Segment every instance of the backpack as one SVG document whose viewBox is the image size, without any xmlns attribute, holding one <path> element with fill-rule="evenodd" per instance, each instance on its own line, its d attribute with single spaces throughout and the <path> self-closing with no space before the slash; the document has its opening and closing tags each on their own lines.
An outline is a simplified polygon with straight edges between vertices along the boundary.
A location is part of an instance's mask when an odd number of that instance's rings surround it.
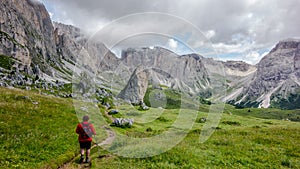
<svg viewBox="0 0 300 169">
<path fill-rule="evenodd" d="M 82 136 L 84 139 L 91 138 L 93 134 L 93 132 L 90 126 L 90 123 L 86 124 L 85 123 L 81 123 L 83 130 Z"/>
</svg>

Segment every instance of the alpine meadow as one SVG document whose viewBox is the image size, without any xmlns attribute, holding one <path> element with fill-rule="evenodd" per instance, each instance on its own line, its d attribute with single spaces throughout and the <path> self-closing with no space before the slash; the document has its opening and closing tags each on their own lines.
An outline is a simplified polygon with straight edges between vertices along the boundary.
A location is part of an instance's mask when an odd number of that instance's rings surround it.
<svg viewBox="0 0 300 169">
<path fill-rule="evenodd" d="M 250 0 L 240 1 L 236 0 L 220 2 L 206 0 L 197 2 L 192 0 L 171 2 L 154 0 L 150 2 L 134 0 L 113 2 L 102 0 L 98 1 L 90 0 L 85 1 L 75 0 L 55 1 L 45 0 L 0 0 L 0 152 L 0 168 L 7 169 L 15 168 L 22 169 L 71 169 L 90 168 L 113 169 L 117 168 L 152 169 L 251 168 L 287 168 L 300 169 L 300 45 L 299 24 L 291 21 L 300 14 L 299 4 L 297 0 L 288 2 L 278 1 L 274 3 L 268 0 L 261 2 Z"/>
</svg>

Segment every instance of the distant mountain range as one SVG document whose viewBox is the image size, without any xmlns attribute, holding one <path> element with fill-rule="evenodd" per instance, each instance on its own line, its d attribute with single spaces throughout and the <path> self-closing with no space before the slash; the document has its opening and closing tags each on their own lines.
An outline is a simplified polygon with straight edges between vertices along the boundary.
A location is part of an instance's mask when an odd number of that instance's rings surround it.
<svg viewBox="0 0 300 169">
<path fill-rule="evenodd" d="M 156 85 L 161 85 L 205 98 L 215 100 L 217 99 L 241 107 L 274 107 L 288 109 L 300 108 L 300 41 L 291 39 L 279 42 L 257 65 L 252 65 L 239 61 L 229 61 L 225 62 L 203 57 L 197 54 L 180 55 L 161 47 L 147 48 L 131 48 L 123 50 L 121 58 L 116 57 L 103 43 L 88 43 L 88 38 L 78 28 L 68 25 L 52 22 L 47 11 L 43 5 L 29 0 L 1 0 L 0 19 L 0 51 L 1 57 L 0 62 L 1 82 L 2 86 L 31 85 L 32 82 L 28 82 L 28 77 L 37 77 L 50 83 L 59 81 L 69 83 L 75 75 L 79 76 L 82 72 L 97 75 L 96 82 L 99 86 L 109 87 L 116 91 L 121 91 L 126 85 L 137 66 L 143 66 L 149 74 L 149 84 Z"/>
</svg>

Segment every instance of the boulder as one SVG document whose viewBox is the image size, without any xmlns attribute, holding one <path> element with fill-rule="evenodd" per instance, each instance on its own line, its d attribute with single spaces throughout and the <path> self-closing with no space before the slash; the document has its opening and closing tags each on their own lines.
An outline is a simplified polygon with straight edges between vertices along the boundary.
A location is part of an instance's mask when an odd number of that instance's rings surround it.
<svg viewBox="0 0 300 169">
<path fill-rule="evenodd" d="M 140 104 L 140 102 L 143 102 L 143 99 L 145 95 L 146 91 L 148 87 L 148 71 L 143 68 L 145 67 L 141 66 L 138 66 L 132 74 L 127 84 L 123 90 L 119 93 L 118 98 L 124 99 L 124 100 L 128 101 L 133 104 Z"/>
<path fill-rule="evenodd" d="M 118 114 L 120 112 L 117 110 L 112 110 L 108 112 L 109 115 Z"/>
<path fill-rule="evenodd" d="M 199 121 L 200 123 L 204 123 L 208 120 L 205 118 L 200 118 Z"/>
<path fill-rule="evenodd" d="M 122 127 L 131 127 L 133 125 L 134 121 L 133 119 L 121 118 L 118 118 L 114 119 L 113 123 L 115 126 Z"/>
<path fill-rule="evenodd" d="M 140 105 L 140 109 L 143 110 L 149 110 L 149 107 L 143 102 L 141 102 Z"/>
</svg>

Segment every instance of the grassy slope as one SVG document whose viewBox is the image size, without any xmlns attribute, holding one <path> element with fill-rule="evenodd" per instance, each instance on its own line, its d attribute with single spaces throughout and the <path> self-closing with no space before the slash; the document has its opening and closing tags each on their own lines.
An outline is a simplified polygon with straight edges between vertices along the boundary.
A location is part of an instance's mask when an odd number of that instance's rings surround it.
<svg viewBox="0 0 300 169">
<path fill-rule="evenodd" d="M 47 96 L 38 94 L 37 91 L 28 91 L 17 89 L 9 89 L 0 87 L 0 149 L 1 153 L 0 160 L 0 168 L 56 168 L 66 162 L 67 162 L 79 152 L 79 145 L 77 139 L 77 135 L 75 131 L 76 126 L 79 121 L 77 117 L 81 117 L 87 113 L 84 111 L 76 110 L 77 114 L 75 113 L 73 101 L 72 99 L 64 99 L 51 96 Z M 80 107 L 94 107 L 95 111 L 89 114 L 92 122 L 97 132 L 97 141 L 100 142 L 106 138 L 106 133 L 102 126 L 106 124 L 103 119 L 98 110 L 94 105 L 88 105 L 87 103 L 77 102 L 75 103 Z"/>
<path fill-rule="evenodd" d="M 97 149 L 93 150 L 92 156 L 94 157 L 93 166 L 95 168 L 215 168 L 299 168 L 300 164 L 300 123 L 278 120 L 295 114 L 300 111 L 296 110 L 292 112 L 273 109 L 251 109 L 249 113 L 247 109 L 235 109 L 231 106 L 226 106 L 225 112 L 222 117 L 219 127 L 208 141 L 203 144 L 199 143 L 199 132 L 204 123 L 195 123 L 193 128 L 185 139 L 171 150 L 160 155 L 143 159 L 130 159 L 113 156 L 106 158 L 95 158 L 99 155 Z M 75 127 L 78 122 L 71 100 L 38 95 L 34 93 L 20 90 L 0 88 L 0 103 L 1 107 L 0 122 L 0 149 L 2 153 L 0 157 L 0 168 L 38 168 L 48 166 L 54 167 L 73 157 L 78 149 L 77 137 L 74 131 Z M 126 106 L 117 108 L 121 111 L 122 116 L 134 118 L 135 122 L 134 127 L 128 129 L 114 128 L 118 133 L 125 133 L 130 136 L 137 137 L 148 137 L 167 130 L 176 118 L 178 113 L 177 109 L 162 110 L 153 108 L 148 111 L 139 112 L 132 108 Z M 204 106 L 198 114 L 198 119 L 207 115 L 208 106 Z M 32 100 L 40 103 L 36 105 L 21 96 L 29 96 Z M 96 126 L 103 122 L 99 120 L 94 122 Z M 101 155 L 110 153 L 102 149 Z M 69 167 L 71 168 L 79 167 L 75 164 Z M 271 111 L 267 115 L 265 111 Z M 252 111 L 254 116 L 250 116 Z"/>
<path fill-rule="evenodd" d="M 225 112 L 230 110 L 233 114 L 224 113 L 220 122 L 219 127 L 208 141 L 202 144 L 199 141 L 199 132 L 204 123 L 195 123 L 193 129 L 182 142 L 169 151 L 157 156 L 141 159 L 131 159 L 113 156 L 113 157 L 97 159 L 94 163 L 95 168 L 101 167 L 102 168 L 300 168 L 300 123 L 278 120 L 276 118 L 280 119 L 283 114 L 291 114 L 292 112 L 270 109 L 271 113 L 269 117 L 263 116 L 268 119 L 254 117 L 249 115 L 248 109 L 234 109 L 230 106 L 227 106 Z M 160 115 L 166 120 L 157 119 L 145 124 L 135 124 L 134 128 L 126 129 L 115 128 L 117 132 L 125 133 L 130 136 L 137 137 L 146 137 L 167 130 L 172 123 L 177 114 L 176 110 L 166 110 Z M 136 120 L 143 116 L 143 119 L 152 118 L 145 112 L 140 112 L 141 115 L 135 112 Z M 198 112 L 198 119 L 202 117 L 206 117 L 208 113 L 202 112 Z M 262 116 L 257 109 L 251 109 L 255 116 Z M 159 109 L 149 109 L 153 112 L 157 112 L 162 111 Z M 145 130 L 150 127 L 154 130 L 149 133 Z M 129 110 L 122 108 L 125 113 Z M 110 152 L 101 151 L 105 154 Z M 243 111 L 248 112 L 243 115 Z M 94 157 L 98 156 L 97 152 Z"/>
<path fill-rule="evenodd" d="M 72 157 L 77 153 L 77 137 L 74 131 L 78 121 L 74 110 L 72 101 L 68 99 L 62 99 L 44 96 L 26 91 L 14 89 L 0 88 L 0 134 L 0 149 L 1 153 L 0 160 L 0 168 L 38 168 L 48 163 L 50 166 L 54 167 L 66 161 Z M 33 104 L 33 102 L 38 102 L 38 104 Z M 29 96 L 29 99 L 23 96 Z"/>
</svg>

